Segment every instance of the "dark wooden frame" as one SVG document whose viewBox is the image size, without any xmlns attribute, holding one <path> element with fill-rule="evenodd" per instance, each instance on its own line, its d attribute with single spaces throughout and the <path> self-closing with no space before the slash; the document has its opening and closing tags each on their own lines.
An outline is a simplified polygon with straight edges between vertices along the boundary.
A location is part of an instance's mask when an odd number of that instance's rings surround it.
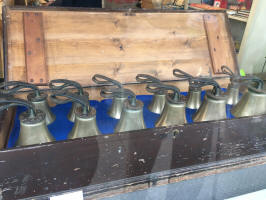
<svg viewBox="0 0 266 200">
<path fill-rule="evenodd" d="M 180 126 L 150 129 L 119 134 L 105 135 L 24 147 L 0 151 L 0 171 L 4 172 L 0 177 L 0 183 L 3 199 L 14 199 L 34 197 L 38 199 L 44 199 L 54 194 L 69 190 L 82 189 L 86 198 L 106 197 L 112 195 L 181 181 L 231 171 L 263 164 L 266 164 L 266 115 L 253 117 L 198 123 Z"/>
</svg>

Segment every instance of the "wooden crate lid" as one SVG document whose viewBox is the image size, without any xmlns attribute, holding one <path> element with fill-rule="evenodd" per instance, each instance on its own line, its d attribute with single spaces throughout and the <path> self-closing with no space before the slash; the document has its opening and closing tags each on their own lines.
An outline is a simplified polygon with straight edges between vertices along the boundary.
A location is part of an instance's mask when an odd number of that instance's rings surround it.
<svg viewBox="0 0 266 200">
<path fill-rule="evenodd" d="M 6 69 L 6 80 L 18 80 L 36 83 L 46 83 L 50 80 L 58 78 L 65 78 L 75 80 L 84 85 L 93 85 L 91 78 L 96 73 L 104 74 L 124 83 L 130 83 L 135 82 L 136 73 L 146 73 L 156 76 L 162 80 L 172 80 L 176 79 L 172 74 L 172 69 L 179 68 L 194 75 L 213 76 L 222 76 L 219 72 L 221 64 L 229 66 L 233 71 L 237 71 L 236 59 L 227 20 L 226 14 L 220 11 L 210 12 L 191 11 L 187 12 L 165 11 L 134 11 L 78 10 L 62 8 L 26 8 L 6 7 L 4 12 Z"/>
</svg>

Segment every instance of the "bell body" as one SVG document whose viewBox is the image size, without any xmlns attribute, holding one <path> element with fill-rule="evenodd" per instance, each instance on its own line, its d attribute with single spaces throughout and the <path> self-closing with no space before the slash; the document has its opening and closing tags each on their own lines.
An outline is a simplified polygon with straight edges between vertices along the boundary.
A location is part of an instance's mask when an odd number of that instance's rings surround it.
<svg viewBox="0 0 266 200">
<path fill-rule="evenodd" d="M 172 103 L 168 101 L 166 101 L 163 111 L 160 117 L 156 123 L 155 122 L 155 127 L 168 126 L 185 124 L 186 122 L 185 103 L 183 102 L 176 103 Z"/>
<path fill-rule="evenodd" d="M 128 99 L 124 102 L 124 106 L 121 115 L 121 117 L 118 123 L 115 128 L 115 133 L 120 132 L 130 131 L 135 130 L 145 129 L 146 128 L 143 117 L 143 104 L 141 101 L 137 100 L 136 102 L 136 106 L 131 106 Z"/>
<path fill-rule="evenodd" d="M 252 87 L 249 87 L 247 92 L 243 95 L 239 102 L 233 107 L 231 111 L 232 115 L 236 117 L 240 117 L 249 116 L 266 114 L 266 93 L 265 91 L 256 89 Z"/>
<path fill-rule="evenodd" d="M 19 118 L 20 118 L 20 131 L 18 140 L 16 146 L 25 146 L 29 145 L 45 143 L 55 141 L 55 140 L 49 131 L 46 124 L 45 117 L 45 113 L 37 109 L 36 113 L 36 117 L 29 119 L 29 114 L 26 112 L 22 113 Z"/>
<path fill-rule="evenodd" d="M 118 119 L 120 119 L 122 110 L 123 109 L 123 105 L 125 101 L 128 98 L 126 97 L 114 97 L 112 101 L 112 104 L 108 112 L 108 115 L 113 118 Z"/>
<path fill-rule="evenodd" d="M 194 122 L 209 121 L 215 120 L 219 120 L 226 119 L 226 97 L 222 96 L 215 96 L 208 91 L 205 96 L 203 101 L 200 107 L 192 118 Z"/>
<path fill-rule="evenodd" d="M 148 107 L 148 109 L 152 112 L 157 114 L 161 114 L 163 110 L 165 104 L 166 98 L 166 97 L 165 93 L 155 93 L 153 96 L 152 100 Z"/>
<path fill-rule="evenodd" d="M 93 136 L 101 134 L 96 123 L 96 110 L 92 107 L 90 107 L 88 115 L 84 115 L 83 116 L 81 107 L 80 107 L 76 109 L 75 114 L 75 123 L 71 131 L 68 136 L 68 139 L 71 139 L 84 137 Z"/>
<path fill-rule="evenodd" d="M 68 120 L 72 122 L 75 122 L 75 110 L 79 108 L 80 107 L 82 106 L 78 103 L 74 102 L 73 102 L 70 110 L 67 116 Z M 84 95 L 88 96 L 90 95 L 86 92 L 84 92 Z M 78 94 L 80 93 L 76 93 L 74 94 Z"/>
<path fill-rule="evenodd" d="M 190 86 L 189 89 L 187 102 L 186 107 L 190 109 L 198 109 L 200 107 L 201 103 L 201 90 L 202 92 L 201 88 L 193 87 Z"/>
<path fill-rule="evenodd" d="M 44 112 L 46 117 L 45 116 L 46 124 L 48 125 L 54 122 L 56 118 L 54 114 L 52 112 L 48 104 L 47 99 L 47 95 L 45 94 L 41 94 L 42 97 L 38 99 L 36 97 L 34 93 L 30 93 L 27 97 L 27 98 L 35 107 L 35 108 Z"/>
<path fill-rule="evenodd" d="M 230 105 L 236 105 L 238 103 L 239 99 L 239 87 L 240 86 L 236 85 L 229 84 L 227 90 L 225 94 L 227 97 L 227 104 Z"/>
</svg>

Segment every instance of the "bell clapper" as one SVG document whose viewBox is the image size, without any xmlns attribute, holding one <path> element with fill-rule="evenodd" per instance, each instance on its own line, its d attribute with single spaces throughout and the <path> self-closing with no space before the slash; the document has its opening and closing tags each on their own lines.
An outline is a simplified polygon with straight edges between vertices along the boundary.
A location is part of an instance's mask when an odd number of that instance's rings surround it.
<svg viewBox="0 0 266 200">
<path fill-rule="evenodd" d="M 181 125 L 186 123 L 185 102 L 181 100 L 181 97 L 180 90 L 176 87 L 172 85 L 168 85 L 160 83 L 151 83 L 147 85 L 146 90 L 149 92 L 155 93 L 158 91 L 162 91 L 162 89 L 165 93 L 167 91 L 171 91 L 174 93 L 168 93 L 167 92 L 165 105 L 161 114 L 160 117 L 155 124 L 155 127 L 168 126 L 177 125 Z"/>
<path fill-rule="evenodd" d="M 84 92 L 83 88 L 82 87 L 78 82 L 70 80 L 64 79 L 57 79 L 50 81 L 49 86 L 52 90 L 57 91 L 68 88 L 73 88 L 77 90 L 76 94 L 80 96 L 88 96 L 88 93 Z M 75 112 L 76 108 L 80 107 L 81 105 L 75 102 L 73 102 L 70 110 L 67 116 L 69 121 L 74 122 L 75 120 Z"/>
<path fill-rule="evenodd" d="M 165 103 L 166 99 L 166 95 L 164 90 L 159 90 L 155 92 L 151 92 L 154 94 L 151 102 L 148 106 L 148 109 L 152 112 L 157 114 L 161 114 L 163 110 Z M 148 83 L 146 84 L 153 83 L 161 83 L 161 81 L 155 77 L 145 74 L 139 74 L 136 76 L 136 80 L 141 83 Z"/>
<path fill-rule="evenodd" d="M 4 110 L 10 107 L 17 106 L 23 106 L 27 108 L 27 111 L 20 114 L 19 118 L 20 120 L 20 131 L 16 146 L 25 146 L 29 145 L 45 143 L 55 141 L 55 140 L 49 131 L 46 125 L 45 114 L 43 111 L 36 109 L 33 103 L 20 99 L 8 97 L 1 97 L 0 100 L 0 104 L 5 104 L 1 106 L 0 107 L 0 111 Z"/>
<path fill-rule="evenodd" d="M 19 90 L 27 88 L 29 88 L 33 90 L 27 97 L 28 101 L 29 101 L 34 105 L 36 109 L 41 110 L 46 114 L 46 124 L 48 125 L 54 122 L 56 117 L 55 116 L 52 112 L 48 104 L 47 99 L 47 94 L 40 92 L 39 88 L 33 84 L 23 82 L 19 81 L 8 81 L 10 82 L 2 83 L 0 86 L 0 94 L 7 95 L 12 95 L 16 94 Z"/>
<path fill-rule="evenodd" d="M 53 93 L 50 97 L 53 102 L 57 104 L 63 104 L 68 102 L 72 102 L 77 104 L 81 106 L 76 107 L 74 111 L 75 113 L 75 121 L 74 125 L 72 129 L 68 135 L 68 139 L 71 139 L 85 137 L 99 135 L 101 134 L 98 128 L 96 121 L 96 110 L 92 107 L 89 106 L 89 100 L 87 95 L 82 95 L 84 96 L 75 93 L 71 93 L 65 90 L 61 90 L 63 91 L 58 91 Z M 60 97 L 66 98 L 64 100 L 57 98 Z"/>
<path fill-rule="evenodd" d="M 112 98 L 112 104 L 108 111 L 108 115 L 113 118 L 118 119 L 120 119 L 123 106 L 124 103 L 127 98 L 126 94 L 124 94 L 124 90 L 123 85 L 119 82 L 115 80 L 99 74 L 95 74 L 92 78 L 92 79 L 96 84 L 105 86 L 105 88 L 117 88 L 120 92 L 121 93 L 117 92 L 115 96 L 109 96 L 106 90 L 104 88 L 105 92 L 101 92 L 101 96 L 105 98 Z"/>
</svg>

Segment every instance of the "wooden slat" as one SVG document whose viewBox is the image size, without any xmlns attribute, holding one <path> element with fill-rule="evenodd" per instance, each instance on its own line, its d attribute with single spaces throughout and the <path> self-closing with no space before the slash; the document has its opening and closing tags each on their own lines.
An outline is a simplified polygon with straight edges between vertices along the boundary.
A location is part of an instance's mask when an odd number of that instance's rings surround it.
<svg viewBox="0 0 266 200">
<path fill-rule="evenodd" d="M 212 62 L 213 72 L 216 73 L 221 73 L 221 66 L 225 65 L 231 67 L 232 67 L 233 63 L 234 63 L 232 53 L 230 48 L 224 41 L 225 39 L 230 37 L 226 31 L 225 24 L 222 18 L 217 17 L 217 15 L 209 14 L 205 14 L 203 17 L 207 35 L 210 54 Z"/>
<path fill-rule="evenodd" d="M 26 66 L 27 82 L 36 83 L 34 84 L 43 83 L 47 83 L 48 81 L 47 73 L 47 69 L 45 57 L 44 41 L 43 30 L 42 13 L 24 12 L 26 13 L 23 13 L 24 36 L 25 56 Z"/>
</svg>

